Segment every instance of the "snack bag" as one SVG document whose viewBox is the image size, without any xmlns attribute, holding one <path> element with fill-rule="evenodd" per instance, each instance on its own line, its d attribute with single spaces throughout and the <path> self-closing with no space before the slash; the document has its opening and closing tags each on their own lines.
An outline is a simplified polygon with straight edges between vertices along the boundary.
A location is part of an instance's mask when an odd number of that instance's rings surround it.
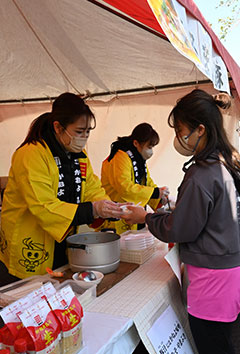
<svg viewBox="0 0 240 354">
<path fill-rule="evenodd" d="M 29 335 L 25 330 L 19 317 L 19 313 L 20 314 L 25 311 L 28 307 L 37 302 L 41 299 L 47 299 L 48 296 L 52 296 L 56 291 L 56 290 L 51 282 L 46 282 L 48 283 L 42 285 L 40 288 L 33 291 L 26 296 L 5 307 L 0 313 L 1 316 L 4 321 L 5 325 L 4 327 L 0 329 L 1 336 L 5 340 L 2 340 L 2 348 L 9 348 L 11 353 L 14 353 L 14 349 L 13 345 L 15 340 L 20 337 L 24 337 L 28 342 L 32 340 Z"/>
<path fill-rule="evenodd" d="M 79 302 L 70 286 L 66 286 L 58 291 L 49 299 L 49 303 L 60 323 L 62 332 L 62 341 L 61 345 L 62 349 L 62 353 L 74 354 L 79 352 L 82 346 L 82 322 L 83 312 L 82 307 Z"/>
<path fill-rule="evenodd" d="M 23 311 L 29 307 L 29 301 L 28 297 L 23 297 L 25 298 L 20 299 L 9 305 L 0 311 L 0 315 L 2 318 L 5 324 L 1 329 L 2 346 L 4 349 L 9 348 L 11 353 L 15 353 L 14 348 L 14 342 L 18 337 L 24 336 L 28 343 L 31 339 L 23 326 L 19 316 Z"/>
<path fill-rule="evenodd" d="M 30 335 L 32 342 L 31 344 L 28 344 L 28 353 L 49 354 L 59 354 L 60 352 L 59 341 L 60 327 L 59 323 L 54 314 L 51 310 L 46 300 L 40 300 L 39 302 L 33 305 L 27 309 L 21 314 L 19 316 L 23 324 L 27 331 Z"/>
<path fill-rule="evenodd" d="M 46 282 L 48 283 L 43 284 L 40 288 L 33 291 L 29 294 L 28 295 L 30 303 L 30 304 L 34 304 L 38 302 L 42 299 L 48 300 L 48 297 L 50 297 L 57 292 L 56 291 L 56 290 L 51 282 Z"/>
</svg>

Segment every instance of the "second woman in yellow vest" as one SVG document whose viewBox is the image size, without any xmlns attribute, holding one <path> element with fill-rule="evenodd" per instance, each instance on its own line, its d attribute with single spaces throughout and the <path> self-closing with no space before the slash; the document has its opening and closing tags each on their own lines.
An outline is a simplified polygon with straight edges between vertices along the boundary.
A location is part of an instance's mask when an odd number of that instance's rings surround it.
<svg viewBox="0 0 240 354">
<path fill-rule="evenodd" d="M 153 181 L 150 176 L 146 161 L 153 155 L 153 147 L 159 143 L 159 136 L 149 123 L 141 123 L 134 128 L 130 136 L 118 137 L 117 141 L 113 142 L 111 146 L 111 151 L 109 157 L 102 163 L 101 178 L 102 184 L 111 200 L 117 202 L 132 202 L 135 204 L 139 204 L 145 207 L 148 204 L 154 211 L 167 202 L 166 196 L 170 193 L 167 187 L 159 188 Z M 113 223 L 118 235 L 130 229 L 140 229 L 144 227 L 144 224 L 138 225 L 137 224 L 129 226 L 124 220 L 120 220 Z M 112 226 L 105 221 L 103 227 L 108 227 Z"/>
</svg>

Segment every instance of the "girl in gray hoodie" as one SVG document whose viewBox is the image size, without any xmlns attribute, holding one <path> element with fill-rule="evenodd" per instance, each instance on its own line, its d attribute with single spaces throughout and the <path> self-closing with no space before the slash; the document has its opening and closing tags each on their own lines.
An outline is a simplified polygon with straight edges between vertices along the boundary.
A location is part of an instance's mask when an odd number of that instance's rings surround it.
<svg viewBox="0 0 240 354">
<path fill-rule="evenodd" d="M 239 181 L 240 169 L 240 156 L 234 147 L 230 144 L 223 126 L 223 120 L 221 110 L 229 107 L 231 102 L 228 94 L 220 94 L 213 96 L 201 90 L 194 90 L 179 100 L 169 115 L 168 122 L 175 131 L 174 148 L 183 155 L 192 157 L 184 166 L 185 176 L 178 190 L 176 206 L 172 213 L 162 211 L 158 213 L 147 213 L 143 208 L 127 206 L 132 212 L 125 215 L 125 220 L 129 223 L 141 223 L 145 221 L 153 235 L 162 241 L 178 243 L 181 261 L 185 264 L 189 281 L 187 292 L 187 305 L 190 326 L 199 354 L 233 354 L 234 350 L 230 337 L 232 324 L 237 318 L 240 311 L 240 206 L 239 199 L 240 185 Z"/>
</svg>

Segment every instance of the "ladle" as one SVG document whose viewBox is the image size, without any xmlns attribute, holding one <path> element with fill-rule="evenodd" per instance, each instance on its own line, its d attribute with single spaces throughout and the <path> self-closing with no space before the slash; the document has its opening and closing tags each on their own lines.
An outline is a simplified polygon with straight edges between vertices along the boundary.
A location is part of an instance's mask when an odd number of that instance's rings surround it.
<svg viewBox="0 0 240 354">
<path fill-rule="evenodd" d="M 89 282 L 97 279 L 95 274 L 93 273 L 95 272 L 89 271 L 86 270 L 86 271 L 79 272 L 79 279 L 83 280 L 87 282 Z"/>
</svg>

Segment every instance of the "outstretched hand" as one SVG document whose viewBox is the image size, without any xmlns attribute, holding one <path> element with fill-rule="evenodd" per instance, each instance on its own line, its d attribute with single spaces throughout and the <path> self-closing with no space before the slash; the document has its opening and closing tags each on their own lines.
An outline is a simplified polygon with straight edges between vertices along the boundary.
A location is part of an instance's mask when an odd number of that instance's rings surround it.
<svg viewBox="0 0 240 354">
<path fill-rule="evenodd" d="M 121 218 L 123 214 L 123 212 L 118 203 L 108 200 L 99 200 L 101 201 L 96 201 L 92 203 L 93 207 L 93 215 L 96 219 L 98 217 L 105 218 Z"/>
<path fill-rule="evenodd" d="M 147 214 L 146 210 L 141 206 L 132 205 L 128 205 L 127 207 L 128 211 L 125 212 L 121 217 L 129 224 L 143 223 L 145 222 L 145 218 Z"/>
<path fill-rule="evenodd" d="M 168 196 L 170 192 L 169 193 L 169 188 L 166 186 L 159 188 L 159 194 L 161 202 L 162 206 L 163 205 L 167 204 L 168 200 Z"/>
</svg>

